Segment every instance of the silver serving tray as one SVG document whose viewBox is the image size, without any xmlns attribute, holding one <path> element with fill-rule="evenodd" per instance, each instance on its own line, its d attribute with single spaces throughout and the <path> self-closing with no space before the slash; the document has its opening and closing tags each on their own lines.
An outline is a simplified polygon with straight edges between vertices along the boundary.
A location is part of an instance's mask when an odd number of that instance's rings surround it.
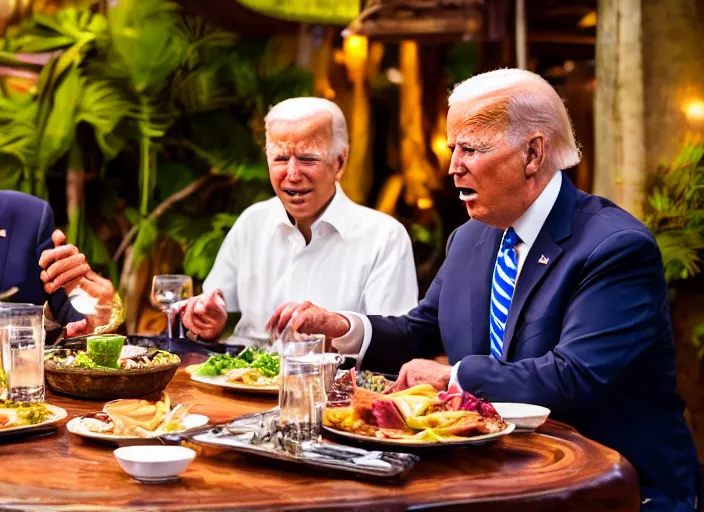
<svg viewBox="0 0 704 512">
<path fill-rule="evenodd" d="M 214 427 L 209 430 L 189 437 L 190 441 L 216 447 L 229 449 L 251 455 L 322 469 L 349 472 L 370 477 L 389 479 L 400 479 L 419 461 L 419 456 L 411 454 L 381 451 L 375 451 L 335 444 L 325 440 L 301 443 L 299 453 L 295 454 L 283 449 L 280 432 L 273 431 L 278 423 L 278 408 L 266 412 L 247 415 L 237 419 L 231 423 Z"/>
</svg>

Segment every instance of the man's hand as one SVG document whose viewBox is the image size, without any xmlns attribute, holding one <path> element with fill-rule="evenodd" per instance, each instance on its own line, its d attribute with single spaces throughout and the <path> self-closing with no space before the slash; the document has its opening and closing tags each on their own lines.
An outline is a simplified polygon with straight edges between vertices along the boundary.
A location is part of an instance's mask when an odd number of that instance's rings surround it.
<svg viewBox="0 0 704 512">
<path fill-rule="evenodd" d="M 227 313 L 225 301 L 220 290 L 196 296 L 188 300 L 184 306 L 180 309 L 181 319 L 183 324 L 188 330 L 206 340 L 212 340 L 218 337 L 223 331 L 227 321 Z"/>
<path fill-rule="evenodd" d="M 111 307 L 114 295 L 114 287 L 111 281 L 90 270 L 79 282 L 80 288 L 84 290 L 89 295 L 98 299 L 98 304 Z"/>
<path fill-rule="evenodd" d="M 84 255 L 73 245 L 64 245 L 67 237 L 59 230 L 55 230 L 51 237 L 56 247 L 42 251 L 39 261 L 39 266 L 43 269 L 40 275 L 46 293 L 51 294 L 62 288 L 69 294 L 91 270 Z"/>
<path fill-rule="evenodd" d="M 303 303 L 288 302 L 278 307 L 267 323 L 266 330 L 276 335 L 283 331 L 289 322 L 293 331 L 309 334 L 323 334 L 329 339 L 337 338 L 347 333 L 350 328 L 350 322 L 342 315 L 330 312 L 307 301 Z"/>
<path fill-rule="evenodd" d="M 446 391 L 451 375 L 452 367 L 432 360 L 420 359 L 414 359 L 402 366 L 397 380 L 388 390 L 388 392 L 394 392 L 404 390 L 420 384 L 430 384 L 439 391 Z"/>
<path fill-rule="evenodd" d="M 66 325 L 65 330 L 66 330 L 65 337 L 70 338 L 76 336 L 81 336 L 89 334 L 94 331 L 94 327 L 92 323 L 87 319 L 83 319 L 83 320 L 72 322 Z"/>
</svg>

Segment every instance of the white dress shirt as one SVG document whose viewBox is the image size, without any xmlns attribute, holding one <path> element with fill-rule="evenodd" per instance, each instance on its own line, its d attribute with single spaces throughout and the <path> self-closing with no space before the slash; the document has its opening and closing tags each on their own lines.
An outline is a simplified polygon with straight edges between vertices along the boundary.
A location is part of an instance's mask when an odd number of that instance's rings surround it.
<svg viewBox="0 0 704 512">
<path fill-rule="evenodd" d="M 515 223 L 513 227 L 521 241 L 516 247 L 518 258 L 517 281 L 520 275 L 521 270 L 531 248 L 535 242 L 560 192 L 562 181 L 562 172 L 558 171 L 551 179 L 539 196 Z M 362 315 L 347 313 L 342 313 L 349 319 L 351 327 L 348 333 L 332 342 L 333 346 L 339 351 L 349 354 L 358 353 L 357 367 L 359 367 L 372 338 L 372 327 L 367 317 Z M 456 382 L 456 375 L 461 361 L 453 366 L 451 382 Z M 489 327 L 487 320 L 487 332 Z"/>
<path fill-rule="evenodd" d="M 204 293 L 218 288 L 223 292 L 228 311 L 241 313 L 241 318 L 227 344 L 255 345 L 271 340 L 264 327 L 278 306 L 285 302 L 302 302 L 308 300 L 326 309 L 390 315 L 403 315 L 418 304 L 418 287 L 410 238 L 404 226 L 388 215 L 354 203 L 346 196 L 338 183 L 333 200 L 311 227 L 312 237 L 307 245 L 302 234 L 292 223 L 281 201 L 275 197 L 251 206 L 242 213 L 226 237 L 211 271 L 203 284 Z"/>
</svg>

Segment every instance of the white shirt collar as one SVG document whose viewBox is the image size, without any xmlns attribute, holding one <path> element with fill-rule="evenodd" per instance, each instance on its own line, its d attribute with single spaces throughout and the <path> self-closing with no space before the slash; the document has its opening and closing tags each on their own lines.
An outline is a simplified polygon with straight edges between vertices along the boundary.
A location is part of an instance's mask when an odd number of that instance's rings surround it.
<svg viewBox="0 0 704 512">
<path fill-rule="evenodd" d="M 558 197 L 561 188 L 562 180 L 562 172 L 558 171 L 553 176 L 545 188 L 538 197 L 524 213 L 513 225 L 514 230 L 523 243 L 524 243 L 530 248 L 534 243 Z"/>
<path fill-rule="evenodd" d="M 346 231 L 348 220 L 347 207 L 350 202 L 349 198 L 345 195 L 339 183 L 336 183 L 336 190 L 332 200 L 325 210 L 314 222 L 311 228 L 314 232 L 318 224 L 325 223 L 331 226 L 344 238 Z M 277 199 L 277 205 L 272 211 L 271 219 L 272 233 L 281 225 L 296 229 L 294 223 L 293 225 L 286 210 L 281 201 Z"/>
</svg>

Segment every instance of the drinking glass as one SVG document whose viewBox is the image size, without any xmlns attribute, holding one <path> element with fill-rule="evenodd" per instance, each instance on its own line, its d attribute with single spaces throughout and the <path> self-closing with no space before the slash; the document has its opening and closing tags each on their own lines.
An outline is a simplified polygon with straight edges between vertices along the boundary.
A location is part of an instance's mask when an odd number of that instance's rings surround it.
<svg viewBox="0 0 704 512">
<path fill-rule="evenodd" d="M 151 304 L 167 314 L 167 333 L 169 338 L 173 338 L 173 311 L 171 306 L 178 301 L 193 297 L 193 285 L 192 280 L 189 276 L 183 275 L 163 274 L 161 275 L 155 275 L 153 279 L 151 294 Z"/>
<path fill-rule="evenodd" d="M 297 335 L 297 340 L 282 343 L 280 358 L 280 382 L 279 401 L 280 417 L 279 422 L 283 433 L 284 445 L 289 452 L 298 453 L 301 442 L 317 439 L 321 433 L 322 415 L 326 400 L 323 349 L 325 337 L 321 335 Z"/>
<path fill-rule="evenodd" d="M 0 307 L 0 350 L 2 366 L 2 376 L 1 380 L 5 382 L 3 395 L 11 400 L 27 402 L 43 402 L 45 398 L 44 369 L 44 362 L 43 357 L 45 338 L 43 307 L 26 304 L 14 304 L 9 307 L 5 306 Z"/>
</svg>

